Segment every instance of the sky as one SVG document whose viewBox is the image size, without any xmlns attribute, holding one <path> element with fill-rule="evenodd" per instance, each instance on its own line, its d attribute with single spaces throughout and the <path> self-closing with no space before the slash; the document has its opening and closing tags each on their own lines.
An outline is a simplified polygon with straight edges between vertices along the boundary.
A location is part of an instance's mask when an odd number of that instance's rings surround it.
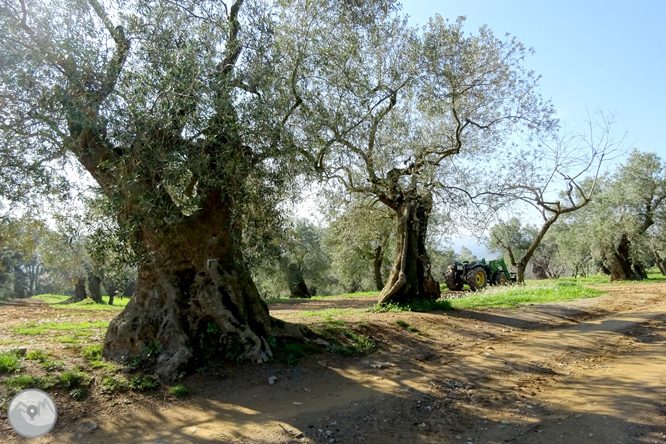
<svg viewBox="0 0 666 444">
<path fill-rule="evenodd" d="M 452 21 L 459 16 L 467 16 L 465 31 L 473 34 L 480 25 L 487 24 L 497 37 L 502 37 L 508 32 L 529 48 L 534 48 L 535 54 L 526 60 L 526 66 L 541 75 L 541 93 L 546 98 L 550 98 L 556 109 L 561 122 L 570 130 L 584 130 L 589 114 L 598 110 L 615 113 L 616 121 L 612 131 L 618 140 L 626 133 L 624 147 L 657 153 L 662 159 L 666 159 L 666 145 L 662 132 L 666 126 L 666 84 L 664 80 L 666 72 L 666 0 L 577 0 L 530 0 L 402 0 L 403 13 L 409 15 L 411 24 L 425 25 L 430 17 L 438 13 Z"/>
</svg>

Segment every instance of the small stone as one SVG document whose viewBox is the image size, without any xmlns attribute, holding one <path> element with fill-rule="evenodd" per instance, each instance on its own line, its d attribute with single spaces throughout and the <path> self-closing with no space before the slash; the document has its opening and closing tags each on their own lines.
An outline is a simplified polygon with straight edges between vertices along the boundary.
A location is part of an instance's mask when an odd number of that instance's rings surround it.
<svg viewBox="0 0 666 444">
<path fill-rule="evenodd" d="M 279 379 L 275 376 L 270 376 L 268 379 L 268 384 L 273 385 Z"/>
<path fill-rule="evenodd" d="M 426 424 L 424 423 L 422 423 L 417 426 L 420 427 L 425 428 L 426 426 Z"/>
<path fill-rule="evenodd" d="M 330 343 L 322 339 L 318 338 L 311 341 L 314 342 L 312 343 L 319 345 L 326 346 L 330 346 Z"/>
<path fill-rule="evenodd" d="M 460 435 L 456 435 L 456 439 L 460 440 L 461 438 L 462 440 L 462 436 Z"/>
<path fill-rule="evenodd" d="M 496 350 L 491 346 L 487 346 L 486 349 L 487 350 Z"/>
<path fill-rule="evenodd" d="M 304 403 L 300 402 L 293 402 L 294 405 L 301 405 Z"/>
</svg>

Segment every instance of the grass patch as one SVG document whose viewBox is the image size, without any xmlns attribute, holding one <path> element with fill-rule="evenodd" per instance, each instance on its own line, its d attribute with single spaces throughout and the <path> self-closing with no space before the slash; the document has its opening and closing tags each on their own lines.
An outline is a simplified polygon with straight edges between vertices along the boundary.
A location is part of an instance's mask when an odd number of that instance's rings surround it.
<svg viewBox="0 0 666 444">
<path fill-rule="evenodd" d="M 43 363 L 49 360 L 50 354 L 50 353 L 39 349 L 35 349 L 27 353 L 26 358 L 26 359 L 30 360 L 34 360 Z"/>
<path fill-rule="evenodd" d="M 55 376 L 37 377 L 30 375 L 19 375 L 7 378 L 2 382 L 5 386 L 14 391 L 19 391 L 31 388 L 42 389 L 48 389 L 58 385 L 58 380 Z"/>
<path fill-rule="evenodd" d="M 105 369 L 109 371 L 114 371 L 118 368 L 114 364 L 105 361 L 103 357 L 103 344 L 96 344 L 83 348 L 81 351 L 82 356 L 87 360 L 90 366 L 95 369 Z"/>
<path fill-rule="evenodd" d="M 59 378 L 60 384 L 67 388 L 76 388 L 84 384 L 88 379 L 87 375 L 77 371 L 69 371 L 61 374 Z"/>
<path fill-rule="evenodd" d="M 322 300 L 344 298 L 355 298 L 362 297 L 375 296 L 379 295 L 380 291 L 373 291 L 369 292 L 364 292 L 350 293 L 338 295 L 320 296 L 314 296 L 311 298 L 302 299 L 300 298 L 268 298 L 263 300 L 269 305 L 273 304 L 294 303 L 301 303 L 306 301 L 315 300 Z"/>
<path fill-rule="evenodd" d="M 47 360 L 44 362 L 42 362 L 42 367 L 46 370 L 48 371 L 61 370 L 65 368 L 65 363 L 61 361 L 55 361 Z"/>
<path fill-rule="evenodd" d="M 326 349 L 330 352 L 340 354 L 347 356 L 358 354 L 368 353 L 374 351 L 378 348 L 378 342 L 374 339 L 362 334 L 357 333 L 349 328 L 335 325 L 329 325 L 317 333 L 325 337 L 327 341 L 331 343 Z"/>
<path fill-rule="evenodd" d="M 19 355 L 11 351 L 8 351 L 0 353 L 0 373 L 11 373 L 18 372 L 21 367 L 21 359 Z"/>
<path fill-rule="evenodd" d="M 153 376 L 145 375 L 141 375 L 134 377 L 129 380 L 129 388 L 133 390 L 143 391 L 148 390 L 154 389 L 158 387 L 158 382 Z"/>
<path fill-rule="evenodd" d="M 38 322 L 32 321 L 11 328 L 12 333 L 29 336 L 50 334 L 56 332 L 67 332 L 71 333 L 70 337 L 91 336 L 95 334 L 99 334 L 101 329 L 105 329 L 109 326 L 109 321 L 89 321 L 76 323 L 70 322 L 64 322 L 42 321 Z M 63 342 L 70 342 L 68 341 L 60 341 Z"/>
<path fill-rule="evenodd" d="M 169 393 L 174 396 L 178 398 L 183 398 L 188 396 L 189 394 L 189 389 L 183 384 L 177 384 L 169 389 Z"/>
<path fill-rule="evenodd" d="M 352 308 L 330 308 L 325 310 L 315 311 L 304 311 L 300 313 L 301 316 L 306 317 L 320 316 L 324 318 L 325 321 L 332 321 L 334 316 L 344 316 L 355 313 L 362 312 L 363 310 L 356 309 Z"/>
<path fill-rule="evenodd" d="M 421 333 L 419 329 L 416 327 L 407 323 L 406 321 L 399 319 L 395 322 L 398 326 L 399 326 L 406 329 L 411 332 L 416 333 Z"/>
<path fill-rule="evenodd" d="M 390 303 L 382 304 L 377 304 L 370 308 L 365 310 L 367 312 L 374 313 L 397 312 L 426 312 L 440 310 L 450 310 L 453 308 L 449 300 L 415 300 L 407 304 Z"/>
<path fill-rule="evenodd" d="M 100 383 L 100 387 L 103 392 L 110 393 L 116 391 L 125 391 L 130 388 L 129 381 L 124 378 L 116 378 L 112 375 L 108 375 L 103 377 Z"/>
<path fill-rule="evenodd" d="M 74 303 L 64 303 L 72 298 L 70 296 L 62 295 L 44 294 L 42 295 L 33 296 L 32 299 L 40 300 L 56 308 L 73 308 L 93 310 L 121 310 L 126 306 L 129 301 L 129 298 L 125 298 L 121 299 L 117 297 L 114 298 L 114 305 L 108 305 L 109 296 L 102 296 L 103 303 L 97 303 L 90 298 Z"/>
<path fill-rule="evenodd" d="M 514 308 L 521 304 L 532 303 L 546 303 L 596 297 L 602 295 L 604 291 L 583 287 L 574 282 L 558 280 L 535 283 L 531 282 L 524 286 L 491 287 L 476 293 L 472 296 L 448 301 L 455 308 L 468 308 L 472 309 L 498 307 Z"/>
</svg>

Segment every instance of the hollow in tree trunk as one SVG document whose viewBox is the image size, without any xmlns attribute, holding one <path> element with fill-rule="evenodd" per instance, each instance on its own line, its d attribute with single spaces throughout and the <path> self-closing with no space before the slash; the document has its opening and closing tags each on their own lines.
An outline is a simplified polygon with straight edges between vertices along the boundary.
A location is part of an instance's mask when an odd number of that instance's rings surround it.
<svg viewBox="0 0 666 444">
<path fill-rule="evenodd" d="M 171 227 L 158 232 L 154 230 L 143 233 L 143 242 L 151 253 L 151 260 L 139 266 L 136 289 L 125 309 L 110 323 L 105 340 L 105 356 L 117 360 L 126 361 L 139 357 L 145 358 L 144 349 L 158 350 L 157 358 L 153 352 L 150 359 L 155 359 L 155 375 L 161 379 L 176 379 L 196 361 L 205 361 L 217 355 L 236 360 L 245 359 L 260 362 L 268 360 L 273 354 L 268 338 L 288 337 L 302 339 L 306 328 L 278 320 L 270 317 L 268 307 L 260 297 L 248 271 L 240 259 L 240 233 L 231 222 L 231 210 L 218 205 L 208 206 Z"/>
<path fill-rule="evenodd" d="M 631 280 L 642 280 L 643 276 L 640 270 L 636 270 L 631 260 L 630 255 L 631 242 L 626 234 L 622 234 L 621 238 L 614 251 L 607 255 L 606 257 L 610 271 L 610 281 Z"/>
<path fill-rule="evenodd" d="M 375 248 L 374 265 L 374 273 L 376 286 L 377 290 L 381 291 L 384 286 L 381 273 L 381 269 L 383 260 L 383 253 L 381 245 L 380 245 Z"/>
<path fill-rule="evenodd" d="M 396 208 L 398 222 L 397 243 L 396 254 L 391 272 L 379 296 L 379 304 L 390 302 L 407 303 L 416 299 L 436 299 L 440 297 L 439 283 L 432 278 L 431 271 L 431 266 L 425 245 L 428 219 L 432 206 L 432 197 L 428 195 L 420 195 L 414 198 L 407 199 Z"/>
</svg>

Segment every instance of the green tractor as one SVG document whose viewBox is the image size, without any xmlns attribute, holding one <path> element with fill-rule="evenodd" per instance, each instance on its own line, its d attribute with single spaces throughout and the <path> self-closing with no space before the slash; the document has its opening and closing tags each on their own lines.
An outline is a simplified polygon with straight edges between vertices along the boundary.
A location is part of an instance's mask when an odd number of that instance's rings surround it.
<svg viewBox="0 0 666 444">
<path fill-rule="evenodd" d="M 487 284 L 494 285 L 506 285 L 510 282 L 516 282 L 516 274 L 509 272 L 503 259 L 491 260 L 487 263 L 484 258 L 477 262 L 456 262 L 448 267 L 444 275 L 446 284 L 449 290 L 456 291 L 462 290 L 464 284 L 468 284 L 471 290 L 474 291 L 484 288 Z"/>
</svg>

